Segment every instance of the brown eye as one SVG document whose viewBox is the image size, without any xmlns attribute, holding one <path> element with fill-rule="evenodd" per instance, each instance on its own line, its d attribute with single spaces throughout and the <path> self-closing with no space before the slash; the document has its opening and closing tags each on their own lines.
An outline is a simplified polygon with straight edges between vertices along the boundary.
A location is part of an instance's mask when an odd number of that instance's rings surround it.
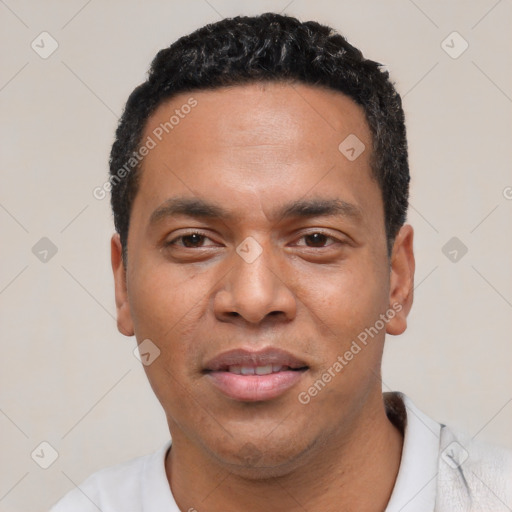
<svg viewBox="0 0 512 512">
<path fill-rule="evenodd" d="M 328 240 L 332 238 L 322 233 L 314 233 L 303 236 L 305 240 L 309 240 L 311 242 L 310 247 L 323 247 L 327 241 Z"/>
<path fill-rule="evenodd" d="M 318 231 L 304 234 L 300 237 L 299 241 L 298 246 L 312 248 L 326 248 L 337 243 L 342 244 L 342 240 L 336 238 L 326 233 Z"/>
<path fill-rule="evenodd" d="M 187 248 L 200 248 L 204 246 L 204 242 L 210 238 L 202 233 L 198 232 L 191 232 L 177 237 L 165 244 L 168 246 L 175 246 Z"/>
<path fill-rule="evenodd" d="M 186 247 L 196 247 L 201 244 L 204 240 L 205 236 L 195 233 L 188 235 L 180 237 L 183 241 L 183 245 Z"/>
</svg>

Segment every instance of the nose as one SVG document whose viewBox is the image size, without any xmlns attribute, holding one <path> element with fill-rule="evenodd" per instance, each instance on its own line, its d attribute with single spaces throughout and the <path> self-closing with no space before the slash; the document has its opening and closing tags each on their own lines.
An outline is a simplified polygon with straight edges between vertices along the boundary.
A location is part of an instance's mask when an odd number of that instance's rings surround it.
<svg viewBox="0 0 512 512">
<path fill-rule="evenodd" d="M 292 273 L 284 268 L 284 264 L 278 265 L 277 259 L 280 257 L 268 247 L 263 248 L 261 253 L 254 261 L 246 260 L 237 253 L 233 254 L 233 266 L 227 273 L 221 283 L 221 287 L 217 292 L 214 299 L 214 310 L 216 318 L 222 321 L 234 321 L 241 319 L 248 324 L 260 324 L 264 322 L 289 321 L 295 317 L 296 313 L 297 303 L 288 278 Z"/>
</svg>

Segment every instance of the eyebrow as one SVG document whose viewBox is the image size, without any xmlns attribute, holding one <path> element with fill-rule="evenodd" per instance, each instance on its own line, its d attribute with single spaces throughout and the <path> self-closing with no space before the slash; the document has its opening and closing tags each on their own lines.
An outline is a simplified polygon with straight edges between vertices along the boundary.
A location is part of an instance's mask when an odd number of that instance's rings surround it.
<svg viewBox="0 0 512 512">
<path fill-rule="evenodd" d="M 356 205 L 337 198 L 333 199 L 321 198 L 301 199 L 287 203 L 272 213 L 271 218 L 282 220 L 292 218 L 306 218 L 323 216 L 336 217 L 345 217 L 355 220 L 360 220 L 363 216 L 360 208 Z M 220 205 L 200 198 L 176 197 L 167 200 L 151 213 L 149 224 L 153 225 L 164 218 L 176 216 L 186 216 L 207 219 L 233 220 L 239 217 L 230 212 Z"/>
</svg>

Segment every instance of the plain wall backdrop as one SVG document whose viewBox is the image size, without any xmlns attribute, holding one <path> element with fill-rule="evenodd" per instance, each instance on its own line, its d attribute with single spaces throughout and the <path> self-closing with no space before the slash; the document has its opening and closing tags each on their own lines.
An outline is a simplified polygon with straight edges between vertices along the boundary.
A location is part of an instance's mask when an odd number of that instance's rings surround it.
<svg viewBox="0 0 512 512">
<path fill-rule="evenodd" d="M 272 11 L 331 24 L 369 57 L 386 65 L 402 96 L 407 119 L 412 183 L 409 222 L 414 226 L 417 264 L 415 302 L 406 334 L 386 339 L 382 388 L 404 391 L 431 417 L 485 440 L 512 447 L 512 340 L 512 184 L 511 161 L 512 6 L 509 0 L 436 1 L 432 0 L 310 1 L 293 0 L 244 2 L 229 0 L 151 1 L 1 1 L 0 6 L 1 69 L 0 84 L 2 153 L 0 201 L 1 245 L 0 284 L 0 324 L 2 345 L 0 409 L 1 449 L 0 511 L 42 511 L 97 469 L 157 450 L 169 436 L 165 416 L 148 383 L 140 362 L 133 355 L 136 342 L 117 333 L 109 248 L 113 226 L 108 197 L 98 201 L 91 192 L 107 180 L 108 157 L 119 115 L 131 90 L 142 81 L 155 53 L 186 33 L 223 17 Z M 47 470 L 39 466 L 52 458 L 52 448 L 40 444 L 47 441 L 59 456 Z"/>
</svg>

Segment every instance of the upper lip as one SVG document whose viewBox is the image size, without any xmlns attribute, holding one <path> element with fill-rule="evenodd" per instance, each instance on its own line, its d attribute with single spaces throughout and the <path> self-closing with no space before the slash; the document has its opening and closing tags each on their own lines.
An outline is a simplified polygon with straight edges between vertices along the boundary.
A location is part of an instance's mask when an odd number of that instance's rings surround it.
<svg viewBox="0 0 512 512">
<path fill-rule="evenodd" d="M 307 367 L 308 365 L 303 361 L 294 356 L 290 353 L 281 349 L 273 348 L 266 348 L 266 349 L 255 351 L 244 349 L 235 349 L 224 352 L 216 356 L 208 361 L 205 366 L 205 370 L 210 371 L 219 371 L 226 370 L 231 366 L 235 365 L 252 367 L 265 366 L 271 364 L 285 366 L 295 369 Z"/>
</svg>

